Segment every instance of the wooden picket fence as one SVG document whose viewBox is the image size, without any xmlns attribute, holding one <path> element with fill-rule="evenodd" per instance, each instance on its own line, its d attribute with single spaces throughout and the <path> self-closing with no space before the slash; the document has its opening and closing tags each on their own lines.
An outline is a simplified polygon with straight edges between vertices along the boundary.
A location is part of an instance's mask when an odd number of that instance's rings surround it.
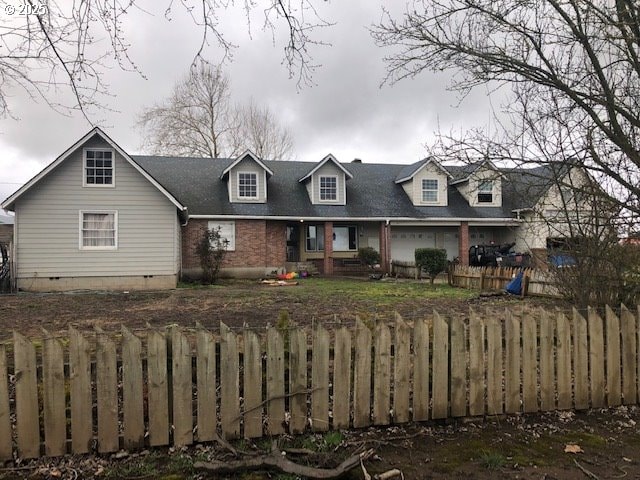
<svg viewBox="0 0 640 480">
<path fill-rule="evenodd" d="M 507 310 L 502 318 L 470 312 L 469 318 L 444 318 L 437 313 L 410 325 L 398 316 L 391 327 L 381 321 L 373 326 L 357 320 L 354 330 L 341 325 L 331 331 L 318 324 L 310 330 L 268 328 L 264 337 L 249 329 L 236 334 L 222 323 L 218 336 L 200 327 L 188 332 L 177 327 L 133 333 L 124 327 L 119 337 L 97 330 L 89 334 L 71 328 L 66 339 L 47 336 L 36 343 L 15 331 L 12 342 L 0 345 L 0 459 L 57 456 L 67 453 L 106 452 L 211 441 L 218 435 L 231 439 L 304 432 L 457 417 L 523 413 L 563 409 L 582 409 L 638 403 L 639 344 L 638 315 L 622 306 L 619 316 L 609 307 L 604 318 L 590 310 L 586 318 L 574 311 L 570 319 L 564 313 L 540 311 L 533 316 Z"/>
<path fill-rule="evenodd" d="M 507 284 L 515 275 L 521 271 L 524 273 L 523 284 L 523 296 L 528 295 L 537 296 L 560 297 L 560 294 L 549 271 L 529 268 L 523 269 L 516 267 L 479 267 L 459 265 L 454 265 L 449 272 L 449 283 L 453 286 L 470 289 L 485 290 L 504 290 Z"/>
</svg>

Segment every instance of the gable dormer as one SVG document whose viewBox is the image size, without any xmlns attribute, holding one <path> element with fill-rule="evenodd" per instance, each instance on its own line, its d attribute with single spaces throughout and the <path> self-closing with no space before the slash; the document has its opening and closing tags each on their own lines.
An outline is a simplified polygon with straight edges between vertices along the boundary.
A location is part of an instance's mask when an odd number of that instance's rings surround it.
<svg viewBox="0 0 640 480">
<path fill-rule="evenodd" d="M 298 181 L 305 184 L 312 204 L 325 205 L 346 205 L 346 181 L 354 176 L 330 154 L 325 157 L 317 164 L 305 175 Z"/>
<path fill-rule="evenodd" d="M 247 151 L 241 155 L 224 170 L 219 178 L 222 180 L 227 180 L 228 193 L 230 203 L 266 203 L 267 199 L 267 180 L 274 174 L 259 158 L 250 151 Z"/>
<path fill-rule="evenodd" d="M 451 183 L 457 187 L 459 191 L 467 200 L 472 207 L 502 207 L 502 176 L 500 172 L 489 160 L 485 160 L 472 165 L 472 167 L 465 171 L 465 176 Z"/>
<path fill-rule="evenodd" d="M 448 206 L 448 201 L 447 188 L 450 175 L 435 159 L 429 158 L 425 159 L 403 168 L 396 178 L 395 183 L 402 185 L 405 192 L 415 206 Z"/>
</svg>

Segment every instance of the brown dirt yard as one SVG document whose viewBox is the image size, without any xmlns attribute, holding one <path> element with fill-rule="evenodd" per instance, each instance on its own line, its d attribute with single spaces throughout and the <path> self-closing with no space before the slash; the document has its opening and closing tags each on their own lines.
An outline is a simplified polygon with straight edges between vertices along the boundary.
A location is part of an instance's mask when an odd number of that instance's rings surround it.
<svg viewBox="0 0 640 480">
<path fill-rule="evenodd" d="M 171 291 L 98 293 L 82 292 L 41 294 L 26 293 L 0 296 L 0 341 L 8 339 L 15 328 L 26 335 L 40 336 L 42 327 L 53 333 L 67 329 L 70 324 L 85 331 L 97 326 L 109 331 L 119 330 L 122 324 L 133 330 L 143 329 L 147 323 L 157 327 L 174 324 L 192 328 L 197 322 L 217 332 L 220 321 L 235 329 L 240 329 L 245 324 L 252 328 L 261 328 L 270 323 L 276 324 L 282 311 L 286 311 L 291 321 L 301 325 L 310 324 L 313 320 L 325 322 L 329 327 L 337 320 L 349 325 L 353 323 L 357 314 L 364 319 L 392 319 L 395 311 L 399 313 L 408 321 L 420 317 L 430 316 L 435 308 L 443 315 L 467 315 L 470 307 L 500 309 L 516 307 L 558 306 L 558 301 L 529 298 L 524 300 L 514 297 L 479 297 L 477 292 L 449 287 L 444 284 L 431 285 L 427 282 L 400 280 L 372 281 L 361 279 L 329 278 L 302 279 L 299 285 L 290 287 L 263 286 L 254 281 L 225 281 L 213 286 L 184 285 Z"/>
</svg>

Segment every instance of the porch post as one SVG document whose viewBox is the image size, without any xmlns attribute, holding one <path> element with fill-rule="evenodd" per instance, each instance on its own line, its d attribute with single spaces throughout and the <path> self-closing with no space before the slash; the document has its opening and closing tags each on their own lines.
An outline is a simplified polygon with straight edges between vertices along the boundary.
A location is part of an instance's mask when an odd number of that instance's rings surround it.
<svg viewBox="0 0 640 480">
<path fill-rule="evenodd" d="M 333 222 L 325 222 L 324 225 L 324 275 L 333 275 Z"/>
<path fill-rule="evenodd" d="M 390 273 L 390 261 L 389 254 L 390 250 L 389 239 L 389 227 L 385 221 L 381 221 L 379 229 L 379 239 L 380 257 L 381 259 L 380 264 L 381 268 L 384 273 Z"/>
<path fill-rule="evenodd" d="M 468 222 L 461 222 L 459 229 L 459 259 L 461 265 L 469 265 L 469 231 Z"/>
</svg>

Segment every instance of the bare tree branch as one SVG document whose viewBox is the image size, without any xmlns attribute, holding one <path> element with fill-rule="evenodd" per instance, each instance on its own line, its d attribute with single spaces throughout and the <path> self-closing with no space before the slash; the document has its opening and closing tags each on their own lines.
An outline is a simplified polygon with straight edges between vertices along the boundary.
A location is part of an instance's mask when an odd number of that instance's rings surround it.
<svg viewBox="0 0 640 480">
<path fill-rule="evenodd" d="M 290 158 L 292 147 L 292 140 L 289 131 L 280 124 L 268 108 L 257 106 L 252 100 L 248 106 L 230 106 L 230 85 L 229 80 L 220 67 L 213 67 L 208 64 L 200 64 L 193 67 L 183 79 L 177 82 L 170 97 L 164 101 L 144 110 L 140 116 L 139 122 L 144 138 L 142 147 L 155 153 L 182 156 L 196 156 L 218 158 L 223 156 L 234 157 L 249 149 L 260 158 L 282 160 Z"/>
</svg>

